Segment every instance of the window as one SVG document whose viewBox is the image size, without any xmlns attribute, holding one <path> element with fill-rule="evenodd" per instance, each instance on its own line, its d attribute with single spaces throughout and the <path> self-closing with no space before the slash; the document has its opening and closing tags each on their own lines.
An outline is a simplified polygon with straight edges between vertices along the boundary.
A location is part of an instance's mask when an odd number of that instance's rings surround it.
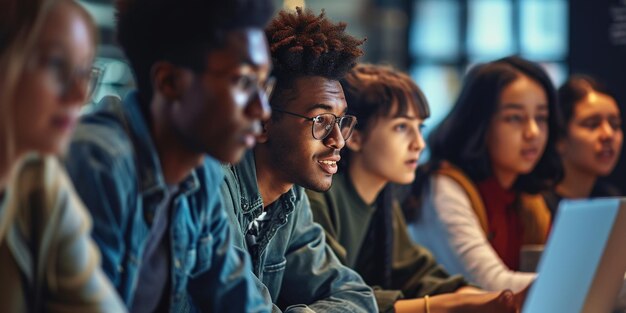
<svg viewBox="0 0 626 313">
<path fill-rule="evenodd" d="M 431 106 L 432 117 L 426 122 L 425 136 L 445 117 L 456 99 L 466 70 L 474 64 L 488 61 L 513 54 L 541 63 L 557 86 L 563 83 L 567 76 L 566 62 L 568 45 L 568 6 L 566 0 L 413 0 L 413 8 L 410 14 L 411 21 L 409 35 L 410 73 L 425 94 Z"/>
</svg>

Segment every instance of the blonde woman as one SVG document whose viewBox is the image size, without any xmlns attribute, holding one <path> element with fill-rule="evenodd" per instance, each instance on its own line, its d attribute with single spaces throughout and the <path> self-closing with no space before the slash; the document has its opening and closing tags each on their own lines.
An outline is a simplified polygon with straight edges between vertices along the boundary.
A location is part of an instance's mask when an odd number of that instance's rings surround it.
<svg viewBox="0 0 626 313">
<path fill-rule="evenodd" d="M 0 283 L 0 312 L 67 312 L 71 311 L 90 312 L 121 312 L 125 311 L 111 286 L 99 270 L 99 253 L 89 237 L 90 219 L 54 155 L 63 151 L 78 116 L 80 105 L 86 101 L 93 77 L 92 62 L 95 51 L 95 28 L 89 15 L 72 0 L 10 0 L 0 3 Z"/>
</svg>

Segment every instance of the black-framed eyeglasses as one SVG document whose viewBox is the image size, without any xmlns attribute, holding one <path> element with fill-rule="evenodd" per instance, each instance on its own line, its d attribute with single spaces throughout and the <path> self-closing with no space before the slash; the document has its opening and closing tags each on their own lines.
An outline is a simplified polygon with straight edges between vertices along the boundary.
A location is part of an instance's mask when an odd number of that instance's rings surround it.
<svg viewBox="0 0 626 313">
<path fill-rule="evenodd" d="M 354 128 L 357 123 L 357 117 L 350 115 L 346 115 L 339 117 L 331 113 L 323 113 L 313 117 L 309 117 L 295 113 L 275 108 L 271 110 L 302 118 L 312 122 L 312 134 L 315 139 L 320 140 L 324 140 L 332 131 L 335 123 L 339 125 L 340 132 L 344 140 L 348 140 L 350 137 Z"/>
</svg>

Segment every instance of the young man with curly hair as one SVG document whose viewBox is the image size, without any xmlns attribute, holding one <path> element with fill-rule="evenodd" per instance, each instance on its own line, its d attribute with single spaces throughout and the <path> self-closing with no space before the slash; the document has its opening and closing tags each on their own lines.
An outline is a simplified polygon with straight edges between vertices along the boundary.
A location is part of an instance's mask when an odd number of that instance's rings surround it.
<svg viewBox="0 0 626 313">
<path fill-rule="evenodd" d="M 318 15 L 297 8 L 296 12 L 282 12 L 270 22 L 267 32 L 277 85 L 270 101 L 273 111 L 273 117 L 264 123 L 258 145 L 244 156 L 243 160 L 239 165 L 225 167 L 226 179 L 222 191 L 231 221 L 235 244 L 248 251 L 252 258 L 254 273 L 269 290 L 276 309 L 293 312 L 377 312 L 376 304 L 373 293 L 356 272 L 342 265 L 325 241 L 323 229 L 313 221 L 309 203 L 302 187 L 322 191 L 329 188 L 339 160 L 339 152 L 344 146 L 356 122 L 355 117 L 346 115 L 347 106 L 339 80 L 353 67 L 362 52 L 359 47 L 363 42 L 344 33 L 346 25 L 331 23 L 323 14 Z"/>
<path fill-rule="evenodd" d="M 269 116 L 268 102 L 270 62 L 267 42 L 263 30 L 273 11 L 271 0 L 198 1 L 194 0 L 118 0 L 118 39 L 130 62 L 137 80 L 138 89 L 121 102 L 116 98 L 105 99 L 96 112 L 82 118 L 70 148 L 67 165 L 78 192 L 93 215 L 94 225 L 93 237 L 102 251 L 102 266 L 131 312 L 269 312 L 272 308 L 268 297 L 260 296 L 257 278 L 251 274 L 249 257 L 232 245 L 228 221 L 219 192 L 224 174 L 219 162 L 237 162 L 246 148 L 253 145 L 261 120 Z"/>
</svg>

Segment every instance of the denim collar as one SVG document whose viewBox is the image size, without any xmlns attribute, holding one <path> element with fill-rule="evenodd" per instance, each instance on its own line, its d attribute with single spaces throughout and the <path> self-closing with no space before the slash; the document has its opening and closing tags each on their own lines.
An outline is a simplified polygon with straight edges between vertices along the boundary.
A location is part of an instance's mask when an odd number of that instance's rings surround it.
<svg viewBox="0 0 626 313">
<path fill-rule="evenodd" d="M 164 197 L 167 187 L 163 174 L 157 151 L 152 139 L 147 122 L 142 112 L 138 98 L 137 92 L 131 92 L 125 99 L 121 107 L 124 112 L 124 116 L 121 122 L 128 132 L 135 150 L 137 171 L 139 172 L 140 192 L 143 197 L 148 197 L 157 196 Z M 186 195 L 196 192 L 200 187 L 200 183 L 195 171 L 192 171 L 190 175 L 179 184 L 179 192 Z"/>
<path fill-rule="evenodd" d="M 233 167 L 233 171 L 237 180 L 239 181 L 241 196 L 241 207 L 242 213 L 247 215 L 250 214 L 255 218 L 259 216 L 263 211 L 263 200 L 259 191 L 257 180 L 255 159 L 253 150 L 248 150 L 245 154 L 240 163 Z M 292 205 L 287 205 L 286 210 L 288 212 L 282 212 L 288 214 L 292 212 L 295 201 L 296 195 L 294 190 L 295 185 L 285 193 L 276 201 L 269 206 L 274 207 L 281 207 L 285 208 L 285 206 L 274 206 L 278 203 L 289 203 Z"/>
<path fill-rule="evenodd" d="M 241 200 L 241 210 L 244 215 L 252 214 L 255 218 L 263 212 L 263 201 L 258 186 L 254 153 L 252 149 L 249 149 L 244 155 L 241 161 L 235 166 L 232 169 L 239 183 Z"/>
</svg>

